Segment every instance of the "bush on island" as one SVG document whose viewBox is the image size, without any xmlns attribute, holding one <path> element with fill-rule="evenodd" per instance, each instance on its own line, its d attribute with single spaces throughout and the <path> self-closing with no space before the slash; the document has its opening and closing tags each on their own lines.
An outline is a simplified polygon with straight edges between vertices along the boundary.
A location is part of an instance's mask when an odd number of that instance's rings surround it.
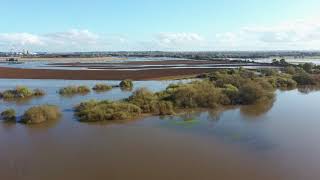
<svg viewBox="0 0 320 180">
<path fill-rule="evenodd" d="M 127 79 L 122 81 L 121 81 L 119 85 L 121 89 L 128 90 L 132 90 L 133 88 L 133 84 L 132 80 Z"/>
<path fill-rule="evenodd" d="M 48 121 L 52 121 L 57 120 L 61 117 L 61 113 L 58 107 L 53 105 L 42 105 L 40 106 L 32 107 L 27 110 L 22 117 L 21 122 L 25 124 L 37 124 L 42 123 Z"/>
<path fill-rule="evenodd" d="M 141 115 L 141 109 L 137 106 L 133 104 L 125 102 L 121 102 L 101 101 L 87 101 L 89 102 L 84 102 L 80 104 L 75 107 L 75 114 L 79 119 L 79 121 L 86 122 L 97 122 L 101 121 L 120 120 L 124 120 L 133 119 Z"/>
<path fill-rule="evenodd" d="M 90 92 L 90 88 L 86 86 L 68 86 L 63 88 L 62 87 L 59 91 L 59 94 L 65 96 L 73 95 L 78 94 L 86 94 Z"/>
<path fill-rule="evenodd" d="M 105 84 L 96 84 L 93 88 L 94 91 L 98 91 L 103 92 L 104 91 L 108 91 L 112 89 L 112 86 Z"/>
<path fill-rule="evenodd" d="M 16 122 L 16 113 L 14 109 L 8 109 L 4 111 L 1 113 L 1 119 L 8 122 Z"/>
<path fill-rule="evenodd" d="M 32 90 L 24 86 L 19 86 L 14 89 L 8 90 L 7 90 L 1 93 L 1 98 L 6 99 L 20 99 L 33 97 L 40 96 L 44 96 L 45 94 L 46 93 L 42 90 L 38 89 Z"/>
</svg>

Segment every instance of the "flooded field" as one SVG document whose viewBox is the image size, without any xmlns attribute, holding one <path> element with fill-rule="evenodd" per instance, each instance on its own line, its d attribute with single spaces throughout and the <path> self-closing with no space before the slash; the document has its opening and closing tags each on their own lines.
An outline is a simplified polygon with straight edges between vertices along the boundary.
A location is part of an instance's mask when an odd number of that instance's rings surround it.
<svg viewBox="0 0 320 180">
<path fill-rule="evenodd" d="M 58 105 L 63 112 L 63 116 L 58 122 L 32 126 L 0 123 L 0 179 L 127 179 L 261 179 L 302 180 L 300 179 L 316 180 L 320 178 L 320 158 L 318 154 L 320 150 L 319 135 L 319 110 L 320 92 L 301 93 L 297 90 L 287 91 L 277 91 L 277 99 L 272 103 L 252 106 L 234 107 L 212 111 L 206 110 L 190 111 L 177 116 L 161 117 L 152 116 L 125 123 L 105 124 L 96 123 L 90 124 L 78 122 L 73 115 L 72 107 L 82 101 L 90 99 L 105 99 L 116 100 L 128 97 L 131 93 L 116 88 L 104 93 L 97 93 L 93 92 L 85 96 L 61 97 L 57 93 L 59 88 L 69 85 L 87 85 L 91 87 L 100 81 L 29 80 L 28 80 L 11 80 L 1 79 L 0 84 L 0 91 L 22 85 L 32 88 L 42 88 L 48 93 L 45 97 L 18 102 L 0 101 L 0 111 L 10 107 L 15 108 L 19 116 L 30 106 L 48 103 Z M 154 91 L 160 91 L 174 81 L 138 81 L 134 83 L 135 88 L 146 87 Z M 115 86 L 119 81 L 102 81 Z"/>
<path fill-rule="evenodd" d="M 231 58 L 230 61 L 225 61 L 224 59 L 218 58 L 214 60 L 196 60 L 179 58 L 161 57 L 153 57 L 145 58 L 139 57 L 119 58 L 115 58 L 111 57 L 108 59 L 91 59 L 72 58 L 66 59 L 52 58 L 52 60 L 43 59 L 31 60 L 24 59 L 19 62 L 12 62 L 0 61 L 0 67 L 10 68 L 29 69 L 39 69 L 62 70 L 108 70 L 129 71 L 152 70 L 177 69 L 206 69 L 229 68 L 237 68 L 241 66 L 245 68 L 250 68 L 252 69 L 262 67 L 268 67 L 268 64 L 257 64 L 260 63 L 272 63 L 272 59 L 280 59 L 283 57 L 279 57 L 261 58 L 253 59 Z M 289 57 L 285 57 L 286 61 L 293 64 L 297 64 L 312 63 L 318 65 L 320 64 L 320 60 L 319 57 L 297 58 Z M 251 63 L 245 62 L 248 60 L 253 61 L 257 63 Z"/>
<path fill-rule="evenodd" d="M 258 62 L 267 63 L 271 63 L 273 59 L 279 59 L 277 60 L 284 58 L 287 62 L 298 65 L 296 64 L 312 63 L 318 65 L 320 65 L 320 57 L 315 56 L 315 57 L 296 58 L 292 57 L 277 57 L 265 58 L 257 59 L 253 59 L 253 61 Z"/>
<path fill-rule="evenodd" d="M 70 62 L 66 61 L 61 63 L 59 59 L 48 61 L 42 60 L 34 61 L 8 62 L 0 62 L 0 67 L 10 68 L 29 69 L 40 69 L 63 70 L 110 70 L 133 71 L 145 70 L 168 69 L 202 69 L 225 68 L 237 68 L 241 66 L 246 67 L 256 67 L 263 66 L 263 64 L 239 62 L 226 61 L 221 59 L 212 61 L 208 60 L 193 60 L 187 59 L 165 58 L 129 58 L 125 60 L 108 60 L 95 62 L 94 60 L 90 61 L 82 61 L 80 58 L 78 63 L 76 60 L 78 59 L 73 59 L 74 62 Z"/>
<path fill-rule="evenodd" d="M 45 58 L 43 59 L 29 59 L 31 60 L 25 59 L 19 60 L 19 62 L 9 62 L 0 59 L 0 67 L 5 67 L 31 69 L 59 69 L 76 70 L 89 69 L 85 67 L 87 66 L 61 66 L 57 66 L 53 65 L 56 63 L 63 64 L 77 64 L 81 63 L 88 64 L 92 63 L 95 64 L 100 64 L 100 66 L 108 66 L 114 64 L 119 65 L 130 62 L 134 62 L 141 61 L 146 62 L 153 61 L 166 62 L 179 60 L 177 61 L 187 61 L 187 59 L 173 58 L 164 57 L 162 58 L 143 58 L 139 57 L 135 58 L 136 57 L 126 58 L 116 58 L 110 57 L 108 58 L 100 58 L 102 59 L 96 58 L 51 58 L 50 60 Z"/>
</svg>

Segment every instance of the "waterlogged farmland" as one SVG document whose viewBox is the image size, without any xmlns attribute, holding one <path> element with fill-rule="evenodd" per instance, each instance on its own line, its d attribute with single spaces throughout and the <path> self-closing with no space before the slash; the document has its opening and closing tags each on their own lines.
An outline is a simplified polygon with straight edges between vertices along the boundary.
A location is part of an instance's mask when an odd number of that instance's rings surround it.
<svg viewBox="0 0 320 180">
<path fill-rule="evenodd" d="M 247 70 L 243 68 L 219 70 L 198 75 L 198 79 L 159 81 L 81 81 L 59 80 L 14 80 L 4 79 L 0 80 L 1 101 L 0 110 L 4 112 L 0 115 L 7 120 L 0 123 L 0 148 L 4 150 L 0 157 L 0 174 L 6 179 L 58 179 L 62 177 L 72 179 L 106 178 L 115 179 L 198 179 L 232 179 L 236 178 L 249 179 L 319 179 L 318 168 L 320 164 L 316 155 L 320 149 L 317 142 L 319 124 L 317 103 L 320 99 L 320 93 L 316 91 L 319 86 L 319 67 L 311 64 L 292 66 L 283 61 L 274 62 L 283 66 L 282 70 L 272 69 Z M 14 115 L 20 123 L 14 123 Z"/>
<path fill-rule="evenodd" d="M 91 88 L 100 83 L 105 83 L 111 85 L 118 85 L 120 81 L 74 81 L 52 80 L 10 80 L 0 79 L 1 91 L 14 88 L 18 84 L 22 84 L 32 89 L 40 88 L 47 92 L 45 96 L 37 97 L 20 101 L 9 101 L 1 100 L 0 111 L 10 108 L 16 109 L 19 118 L 29 107 L 48 103 L 59 106 L 62 112 L 62 116 L 59 121 L 50 122 L 34 125 L 15 124 L 2 122 L 0 126 L 0 147 L 2 151 L 0 158 L 0 175 L 6 179 L 38 179 L 75 178 L 79 179 L 98 178 L 126 179 L 131 178 L 171 179 L 220 178 L 269 179 L 318 179 L 320 175 L 318 169 L 320 160 L 317 155 L 320 150 L 318 143 L 319 113 L 317 103 L 320 99 L 320 93 L 316 91 L 297 90 L 285 91 L 276 90 L 276 98 L 268 103 L 261 103 L 253 105 L 224 107 L 213 110 L 190 109 L 172 116 L 146 116 L 135 120 L 106 123 L 80 123 L 74 116 L 73 107 L 81 102 L 92 99 L 99 100 L 118 100 L 127 98 L 131 95 L 132 91 L 124 91 L 118 88 L 103 92 L 92 91 L 86 95 L 64 96 L 59 95 L 60 88 L 72 85 L 85 85 Z M 133 91 L 144 86 L 154 92 L 165 90 L 168 85 L 179 81 L 135 81 Z"/>
<path fill-rule="evenodd" d="M 0 180 L 203 180 L 320 180 L 320 48 L 320 27 L 319 14 L 320 0 L 292 1 L 266 1 L 262 2 L 246 1 L 121 1 L 111 0 L 79 1 L 75 2 L 58 0 L 42 2 L 20 1 L 1 1 L 0 50 Z"/>
</svg>

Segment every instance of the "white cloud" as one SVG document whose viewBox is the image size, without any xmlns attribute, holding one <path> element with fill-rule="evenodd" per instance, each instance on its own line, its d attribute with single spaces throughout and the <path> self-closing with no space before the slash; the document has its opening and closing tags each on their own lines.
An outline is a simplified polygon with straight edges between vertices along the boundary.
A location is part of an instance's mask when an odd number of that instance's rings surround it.
<svg viewBox="0 0 320 180">
<path fill-rule="evenodd" d="M 205 37 L 200 34 L 193 32 L 171 32 L 154 34 L 148 39 L 143 39 L 135 40 L 121 34 L 99 34 L 86 30 L 81 30 L 75 29 L 63 32 L 56 32 L 45 34 L 23 33 L 0 33 L 0 51 L 6 51 L 14 47 L 18 49 L 27 49 L 33 51 L 98 51 L 121 50 L 154 50 L 185 51 L 208 50 L 320 50 L 320 23 L 319 18 L 306 19 L 280 23 L 266 26 L 266 25 L 259 26 L 241 27 L 237 30 L 233 31 L 218 33 L 211 37 Z"/>
<path fill-rule="evenodd" d="M 99 37 L 98 35 L 87 30 L 80 30 L 75 29 L 65 32 L 60 32 L 48 34 L 44 35 L 43 37 L 48 43 L 67 44 L 76 45 L 84 43 L 93 44 L 97 43 L 98 39 L 99 41 Z"/>
<path fill-rule="evenodd" d="M 175 50 L 179 51 L 180 50 L 191 50 L 200 49 L 205 43 L 206 42 L 204 37 L 203 37 L 199 34 L 195 33 L 179 32 L 174 33 L 172 32 L 167 32 L 165 33 L 161 33 L 155 34 L 153 35 L 153 39 L 150 41 L 146 41 L 140 42 L 140 45 L 142 49 L 147 50 L 171 50 L 171 51 Z"/>
<path fill-rule="evenodd" d="M 40 45 L 44 44 L 39 36 L 28 33 L 1 33 L 0 36 L 0 40 L 2 43 L 3 44 L 12 44 L 24 46 L 27 45 Z"/>
<path fill-rule="evenodd" d="M 310 19 L 298 20 L 289 22 L 285 22 L 275 25 L 264 26 L 242 27 L 239 31 L 217 34 L 215 40 L 218 46 L 223 47 L 229 47 L 234 48 L 238 50 L 315 50 L 319 50 L 320 44 L 320 23 L 319 18 L 314 18 Z"/>
<path fill-rule="evenodd" d="M 193 33 L 160 33 L 156 35 L 156 39 L 157 39 L 159 43 L 166 45 L 184 45 L 196 42 L 200 42 L 203 41 L 203 36 L 202 38 L 199 34 Z"/>
<path fill-rule="evenodd" d="M 109 41 L 108 37 L 102 37 L 95 33 L 91 32 L 87 30 L 81 30 L 73 29 L 68 31 L 62 32 L 58 32 L 46 34 L 17 33 L 0 33 L 0 50 L 8 50 L 13 47 L 17 49 L 17 50 L 26 49 L 34 51 L 85 51 L 106 50 L 105 48 L 109 46 Z M 126 40 L 123 38 L 117 38 L 113 40 L 119 39 L 115 44 L 119 42 L 120 44 Z"/>
</svg>

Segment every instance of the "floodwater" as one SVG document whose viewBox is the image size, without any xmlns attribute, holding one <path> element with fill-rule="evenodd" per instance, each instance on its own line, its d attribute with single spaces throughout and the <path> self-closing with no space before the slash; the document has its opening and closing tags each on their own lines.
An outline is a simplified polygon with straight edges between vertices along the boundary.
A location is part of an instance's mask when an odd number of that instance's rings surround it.
<svg viewBox="0 0 320 180">
<path fill-rule="evenodd" d="M 88 70 L 88 68 L 79 66 L 77 67 L 55 66 L 53 63 L 56 62 L 60 62 L 59 58 L 58 57 L 55 61 L 41 60 L 36 60 L 24 61 L 26 60 L 17 63 L 13 62 L 0 61 L 0 67 L 1 67 L 21 68 L 26 69 L 54 69 L 75 70 Z M 134 57 L 130 57 L 126 59 L 113 59 L 95 62 L 94 60 L 90 61 L 90 63 L 97 63 L 97 62 L 101 63 L 102 67 L 106 65 L 115 63 L 121 66 L 121 63 L 131 62 L 140 61 L 162 61 L 183 60 L 189 60 L 187 59 L 175 58 L 165 57 L 161 57 L 157 58 L 157 57 L 152 58 Z M 75 60 L 73 59 L 71 58 L 71 60 Z M 81 59 L 78 60 L 81 61 Z"/>
<path fill-rule="evenodd" d="M 114 61 L 107 61 L 102 63 L 90 65 L 86 64 L 79 64 L 74 66 L 66 65 L 56 65 L 49 62 L 43 61 L 35 61 L 16 63 L 12 63 L 4 62 L 0 63 L 0 67 L 18 68 L 25 69 L 42 69 L 65 70 L 89 70 L 93 71 L 100 70 L 109 70 L 132 71 L 149 70 L 170 69 L 215 69 L 226 68 L 230 69 L 234 68 L 238 68 L 241 66 L 244 68 L 251 69 L 262 68 L 259 64 L 252 65 L 254 64 L 232 64 L 228 65 L 224 64 L 209 64 L 211 63 L 205 64 L 191 65 L 185 64 L 163 65 L 131 65 L 121 63 L 126 61 L 118 61 L 115 64 Z M 261 66 L 265 68 L 268 68 L 268 66 Z M 141 61 L 146 61 L 148 60 L 141 59 Z M 275 67 L 269 66 L 270 69 Z M 155 59 L 159 61 L 161 60 Z"/>
<path fill-rule="evenodd" d="M 91 93 L 86 96 L 60 97 L 56 92 L 59 88 L 68 84 L 84 84 L 93 86 L 97 81 L 25 80 L 0 80 L 0 90 L 11 88 L 19 84 L 34 88 L 41 87 L 49 93 L 45 97 L 22 102 L 1 102 L 0 110 L 10 107 L 15 107 L 20 115 L 27 108 L 33 105 L 48 103 L 59 105 L 63 111 L 63 117 L 57 122 L 34 126 L 27 126 L 20 124 L 9 124 L 2 122 L 0 126 L 0 179 L 25 179 L 29 180 L 42 179 L 147 179 L 170 179 L 174 180 L 179 179 L 209 179 L 282 180 L 320 180 L 320 143 L 319 136 L 320 123 L 319 119 L 320 115 L 319 106 L 320 92 L 301 93 L 297 90 L 283 92 L 278 90 L 276 101 L 253 106 L 235 107 L 213 111 L 206 110 L 188 111 L 183 114 L 171 117 L 148 117 L 125 123 L 104 124 L 98 123 L 91 124 L 78 122 L 73 116 L 72 107 L 76 104 L 87 99 L 121 99 L 129 96 L 131 92 L 123 92 L 119 89 L 100 94 Z M 136 87 L 147 87 L 154 91 L 164 89 L 171 81 L 142 81 L 134 83 Z M 105 81 L 111 84 L 117 84 L 117 81 Z"/>
<path fill-rule="evenodd" d="M 142 57 L 130 57 L 126 59 L 107 60 L 97 63 L 97 62 L 91 65 L 85 64 L 79 64 L 75 66 L 65 65 L 56 65 L 52 63 L 52 61 L 39 60 L 35 61 L 27 61 L 16 63 L 5 62 L 0 62 L 0 67 L 22 68 L 25 69 L 52 69 L 75 70 L 104 70 L 108 69 L 113 70 L 123 70 L 129 71 L 161 69 L 195 69 L 193 68 L 202 69 L 227 68 L 237 68 L 242 65 L 244 68 L 255 69 L 260 67 L 256 65 L 234 64 L 226 67 L 226 64 L 200 64 L 196 65 L 194 64 L 190 65 L 186 64 L 162 65 L 133 65 L 123 64 L 123 63 L 139 61 L 170 61 L 179 60 L 183 62 L 184 60 L 188 61 L 189 59 L 162 57 L 157 58 L 157 57 L 144 58 Z M 297 64 L 312 63 L 320 66 L 320 57 L 314 57 L 298 58 L 288 57 L 284 57 L 286 61 L 293 64 Z M 249 60 L 260 63 L 271 63 L 273 59 L 280 59 L 283 57 L 271 57 L 269 58 L 243 59 L 241 58 L 232 58 L 229 60 L 240 60 L 244 61 Z M 264 66 L 262 67 L 269 68 Z"/>
<path fill-rule="evenodd" d="M 294 64 L 299 65 L 297 64 L 312 63 L 318 65 L 320 65 L 320 57 L 314 56 L 315 57 L 310 56 L 312 57 L 274 57 L 264 58 L 250 59 L 256 62 L 267 63 L 271 63 L 273 59 L 275 59 L 279 60 L 283 58 L 288 62 L 292 64 Z"/>
</svg>

